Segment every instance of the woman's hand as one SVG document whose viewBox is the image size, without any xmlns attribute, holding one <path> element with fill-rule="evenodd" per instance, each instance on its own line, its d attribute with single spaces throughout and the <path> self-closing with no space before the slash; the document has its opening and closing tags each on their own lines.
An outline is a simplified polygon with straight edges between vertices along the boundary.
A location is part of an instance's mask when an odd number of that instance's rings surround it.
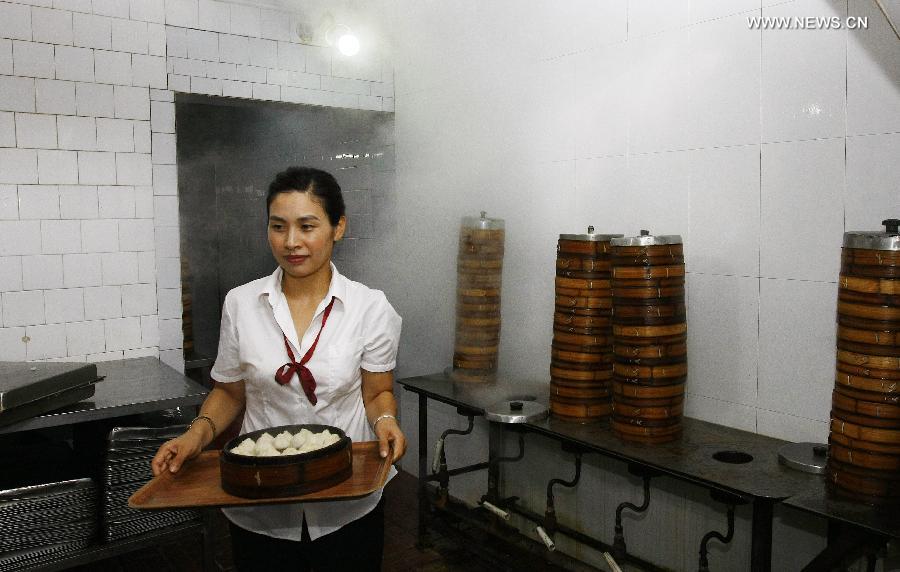
<svg viewBox="0 0 900 572">
<path fill-rule="evenodd" d="M 406 450 L 406 439 L 394 417 L 397 413 L 397 407 L 393 392 L 393 371 L 381 372 L 372 372 L 362 369 L 362 395 L 365 409 L 370 423 L 374 423 L 373 430 L 378 438 L 381 458 L 386 458 L 393 446 L 392 463 L 396 463 L 404 454 Z"/>
<path fill-rule="evenodd" d="M 189 430 L 189 431 L 176 438 L 168 441 L 161 446 L 151 462 L 151 467 L 155 477 L 167 470 L 172 473 L 176 473 L 185 462 L 199 455 L 203 447 L 202 438 L 198 433 Z"/>
<path fill-rule="evenodd" d="M 378 438 L 380 454 L 382 458 L 386 458 L 391 450 L 393 450 L 392 464 L 398 462 L 400 458 L 404 455 L 407 447 L 406 439 L 396 420 L 392 418 L 384 418 L 375 426 L 375 433 Z"/>
</svg>

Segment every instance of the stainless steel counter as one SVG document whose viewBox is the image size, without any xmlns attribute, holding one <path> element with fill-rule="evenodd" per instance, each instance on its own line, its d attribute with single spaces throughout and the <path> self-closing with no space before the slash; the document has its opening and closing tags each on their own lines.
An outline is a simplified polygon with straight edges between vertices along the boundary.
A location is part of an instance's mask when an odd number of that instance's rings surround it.
<svg viewBox="0 0 900 572">
<path fill-rule="evenodd" d="M 0 434 L 59 426 L 124 416 L 172 408 L 199 405 L 205 398 L 208 390 L 155 358 L 147 357 L 97 363 L 98 373 L 106 378 L 96 384 L 94 397 L 71 405 L 58 410 L 0 428 Z"/>
</svg>

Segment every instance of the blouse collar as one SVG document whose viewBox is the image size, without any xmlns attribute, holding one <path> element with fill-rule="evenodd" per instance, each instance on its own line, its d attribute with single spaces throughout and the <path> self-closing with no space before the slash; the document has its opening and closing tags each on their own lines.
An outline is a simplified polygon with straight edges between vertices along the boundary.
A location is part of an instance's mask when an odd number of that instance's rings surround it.
<svg viewBox="0 0 900 572">
<path fill-rule="evenodd" d="M 263 290 L 260 292 L 260 296 L 266 296 L 270 305 L 274 308 L 277 304 L 277 301 L 284 298 L 284 295 L 281 286 L 283 274 L 283 270 L 279 265 L 272 274 L 265 281 Z M 339 273 L 333 262 L 329 262 L 332 271 L 332 275 L 328 291 L 322 302 L 326 305 L 332 297 L 336 298 L 342 302 L 342 304 L 346 304 L 347 279 L 343 275 Z"/>
</svg>

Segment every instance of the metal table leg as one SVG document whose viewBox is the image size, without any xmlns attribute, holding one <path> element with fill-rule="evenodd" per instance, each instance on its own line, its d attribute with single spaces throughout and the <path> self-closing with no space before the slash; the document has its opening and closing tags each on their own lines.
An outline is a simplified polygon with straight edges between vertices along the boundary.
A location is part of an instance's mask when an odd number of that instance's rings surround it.
<svg viewBox="0 0 900 572">
<path fill-rule="evenodd" d="M 497 423 L 489 423 L 489 456 L 487 500 L 495 504 L 499 499 L 499 487 L 500 465 L 499 459 L 502 455 L 503 445 L 503 428 L 501 424 Z"/>
<path fill-rule="evenodd" d="M 426 485 L 428 474 L 428 465 L 427 461 L 428 447 L 427 398 L 425 394 L 419 393 L 418 398 L 418 539 L 417 546 L 421 549 L 428 545 L 427 531 L 429 506 L 429 502 Z"/>
<path fill-rule="evenodd" d="M 774 500 L 758 498 L 753 501 L 752 533 L 751 548 L 751 572 L 771 572 Z"/>
</svg>

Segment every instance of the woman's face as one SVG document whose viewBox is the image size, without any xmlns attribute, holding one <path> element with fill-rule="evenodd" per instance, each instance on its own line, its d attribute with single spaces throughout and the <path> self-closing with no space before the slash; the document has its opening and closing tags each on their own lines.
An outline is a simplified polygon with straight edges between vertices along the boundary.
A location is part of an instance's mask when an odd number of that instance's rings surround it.
<svg viewBox="0 0 900 572">
<path fill-rule="evenodd" d="M 305 278 L 327 269 L 331 259 L 334 242 L 343 236 L 346 222 L 343 216 L 336 226 L 332 226 L 324 209 L 310 192 L 283 192 L 276 195 L 269 206 L 268 240 L 274 257 L 286 275 L 295 278 Z"/>
</svg>

